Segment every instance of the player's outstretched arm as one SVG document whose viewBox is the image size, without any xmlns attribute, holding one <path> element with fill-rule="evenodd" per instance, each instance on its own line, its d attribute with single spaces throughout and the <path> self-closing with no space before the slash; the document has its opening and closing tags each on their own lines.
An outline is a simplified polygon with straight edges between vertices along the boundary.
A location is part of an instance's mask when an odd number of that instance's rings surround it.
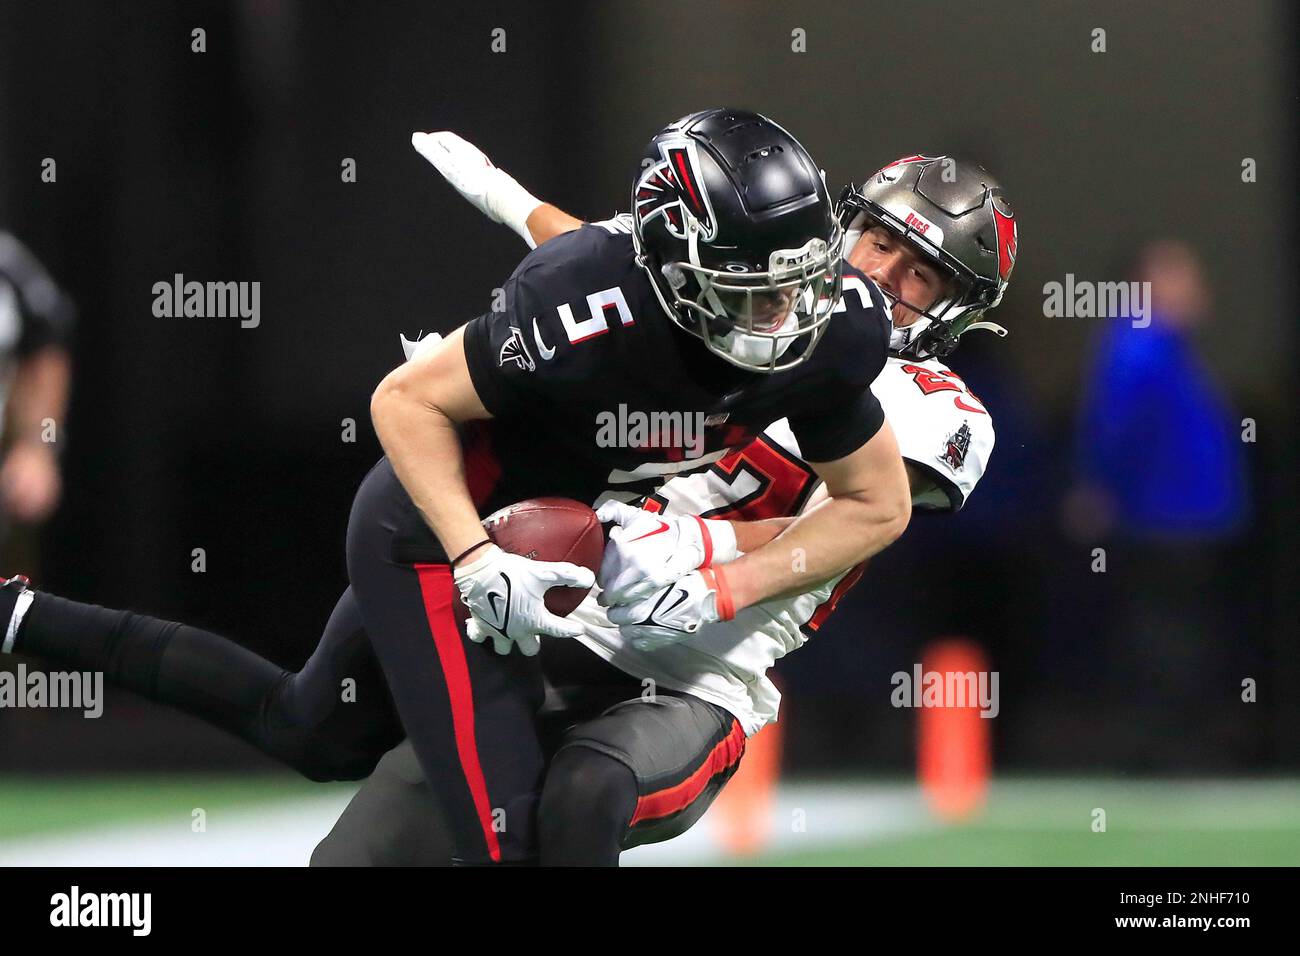
<svg viewBox="0 0 1300 956">
<path fill-rule="evenodd" d="M 584 222 L 551 204 L 542 202 L 522 187 L 514 177 L 498 167 L 475 145 L 450 131 L 417 132 L 412 135 L 412 144 L 464 198 L 490 219 L 510 227 L 533 248 L 560 234 L 579 228 Z"/>
<path fill-rule="evenodd" d="M 584 225 L 584 221 L 549 203 L 542 203 L 531 212 L 525 222 L 533 247 L 540 245 L 552 238 L 577 229 Z"/>
</svg>

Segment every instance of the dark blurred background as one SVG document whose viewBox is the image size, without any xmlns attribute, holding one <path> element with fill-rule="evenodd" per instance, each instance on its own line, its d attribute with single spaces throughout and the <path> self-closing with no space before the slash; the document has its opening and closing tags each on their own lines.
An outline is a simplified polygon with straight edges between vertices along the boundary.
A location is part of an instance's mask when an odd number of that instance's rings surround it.
<svg viewBox="0 0 1300 956">
<path fill-rule="evenodd" d="M 1011 337 L 971 336 L 952 363 L 992 411 L 999 438 L 989 472 L 960 516 L 916 518 L 906 538 L 881 557 L 815 640 L 779 667 L 787 696 L 787 762 L 792 770 L 903 771 L 912 764 L 913 717 L 889 707 L 890 673 L 910 669 L 931 639 L 960 635 L 979 643 L 1002 678 L 995 765 L 1012 770 L 1124 770 L 1190 774 L 1300 768 L 1300 655 L 1297 651 L 1296 370 L 1295 8 L 1290 2 L 924 3 L 896 9 L 834 2 L 361 4 L 252 0 L 244 2 L 6 3 L 0 6 L 0 225 L 22 238 L 78 304 L 73 401 L 64 434 L 65 499 L 51 523 L 9 535 L 0 573 L 24 568 L 57 593 L 207 626 L 293 666 L 305 659 L 344 581 L 343 532 L 353 490 L 380 452 L 367 419 L 370 390 L 401 357 L 398 333 L 449 329 L 482 310 L 526 249 L 463 202 L 409 146 L 412 130 L 453 129 L 479 145 L 535 193 L 589 219 L 622 209 L 641 148 L 655 129 L 687 111 L 725 102 L 764 111 L 803 140 L 837 187 L 907 153 L 945 152 L 978 159 L 1003 181 L 1019 214 L 1021 249 L 1010 292 L 996 315 Z M 1176 513 L 1151 522 L 1123 510 L 1124 482 L 1158 463 L 1195 490 L 1208 480 L 1195 435 L 1180 435 L 1183 404 L 1154 419 L 1132 375 L 1112 398 L 1133 417 L 1121 440 L 1097 435 L 1123 318 L 1045 318 L 1045 282 L 1135 278 L 1154 239 L 1183 242 L 1204 281 L 1196 318 L 1169 335 L 1184 364 L 1164 362 L 1162 374 L 1191 376 L 1203 413 L 1233 439 L 1212 454 L 1234 479 L 1218 496 L 1221 520 L 1194 527 Z M 63 712 L 0 712 L 0 769 L 265 766 L 251 750 L 195 722 L 118 693 L 102 721 Z M 262 282 L 262 322 L 154 317 L 152 285 L 179 272 L 188 279 Z M 506 52 L 490 52 L 491 30 L 505 28 Z M 207 572 L 191 572 L 192 549 L 206 549 Z M 1256 442 L 1240 442 L 1241 419 L 1256 421 Z M 1258 681 L 1258 702 L 1241 701 L 1244 679 Z M 57 182 L 41 182 L 44 158 L 57 160 Z M 192 29 L 206 30 L 206 53 L 191 52 Z M 791 52 L 793 29 L 806 30 L 807 53 Z M 346 157 L 356 159 L 357 182 L 340 181 Z M 1245 157 L 1257 161 L 1257 182 L 1241 181 Z M 1106 30 L 1106 53 L 1092 52 L 1095 28 Z M 1094 573 L 1094 548 L 1105 548 L 1107 571 Z M 356 442 L 342 441 L 346 419 L 356 420 Z"/>
</svg>

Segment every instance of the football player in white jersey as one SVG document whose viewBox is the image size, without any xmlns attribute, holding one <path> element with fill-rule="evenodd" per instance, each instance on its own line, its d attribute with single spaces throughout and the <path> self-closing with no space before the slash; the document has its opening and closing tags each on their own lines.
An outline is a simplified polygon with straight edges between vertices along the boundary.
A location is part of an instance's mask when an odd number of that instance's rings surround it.
<svg viewBox="0 0 1300 956">
<path fill-rule="evenodd" d="M 770 426 L 759 438 L 700 472 L 674 477 L 647 498 L 609 493 L 598 502 L 600 519 L 617 523 L 599 579 L 600 587 L 570 616 L 585 627 L 578 641 L 628 675 L 714 703 L 736 716 L 748 737 L 777 718 L 780 695 L 767 673 L 776 661 L 804 643 L 862 574 L 862 565 L 799 594 L 741 610 L 733 618 L 686 633 L 658 626 L 639 626 L 664 586 L 711 560 L 717 565 L 774 537 L 794 518 L 819 501 L 818 481 L 785 421 Z M 995 442 L 990 412 L 943 360 L 964 333 L 976 329 L 1006 332 L 983 318 L 1005 292 L 1016 254 L 1016 219 L 997 182 L 981 167 L 942 156 L 913 155 L 877 171 L 863 187 L 847 186 L 840 199 L 846 259 L 880 288 L 892 306 L 891 356 L 872 386 L 897 436 L 917 510 L 959 511 L 984 472 Z M 436 862 L 442 836 L 430 814 L 414 756 L 404 744 L 385 758 L 313 858 L 314 865 L 395 862 Z M 533 248 L 584 222 L 534 197 L 475 147 L 451 132 L 415 133 L 412 143 L 464 197 L 492 219 L 510 226 Z M 598 225 L 612 232 L 631 230 L 630 216 L 617 216 Z M 846 278 L 843 294 L 868 297 L 859 279 Z M 740 530 L 737 543 L 723 518 Z"/>
</svg>

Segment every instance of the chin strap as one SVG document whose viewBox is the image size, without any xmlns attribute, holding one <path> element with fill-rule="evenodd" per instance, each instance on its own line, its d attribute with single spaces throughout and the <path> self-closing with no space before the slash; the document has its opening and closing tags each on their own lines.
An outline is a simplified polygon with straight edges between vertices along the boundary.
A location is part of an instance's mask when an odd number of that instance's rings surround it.
<svg viewBox="0 0 1300 956">
<path fill-rule="evenodd" d="M 1001 337 L 1005 337 L 1009 334 L 1005 328 L 995 323 L 986 321 L 979 321 L 971 323 L 963 332 L 963 335 L 971 331 L 982 330 L 990 331 Z"/>
</svg>

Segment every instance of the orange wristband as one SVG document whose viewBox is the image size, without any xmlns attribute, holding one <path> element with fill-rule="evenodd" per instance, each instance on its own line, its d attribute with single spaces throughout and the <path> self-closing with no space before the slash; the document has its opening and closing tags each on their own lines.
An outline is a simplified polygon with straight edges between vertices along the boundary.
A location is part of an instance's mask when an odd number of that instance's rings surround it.
<svg viewBox="0 0 1300 956">
<path fill-rule="evenodd" d="M 711 566 L 713 555 L 713 544 L 711 535 L 704 520 L 699 515 L 693 515 L 700 527 L 704 549 L 704 555 L 701 567 L 706 568 Z"/>
<path fill-rule="evenodd" d="M 711 569 L 707 568 L 700 571 L 707 585 L 715 591 L 715 602 L 720 621 L 731 621 L 735 615 L 734 604 L 729 586 L 722 568 Z"/>
</svg>

